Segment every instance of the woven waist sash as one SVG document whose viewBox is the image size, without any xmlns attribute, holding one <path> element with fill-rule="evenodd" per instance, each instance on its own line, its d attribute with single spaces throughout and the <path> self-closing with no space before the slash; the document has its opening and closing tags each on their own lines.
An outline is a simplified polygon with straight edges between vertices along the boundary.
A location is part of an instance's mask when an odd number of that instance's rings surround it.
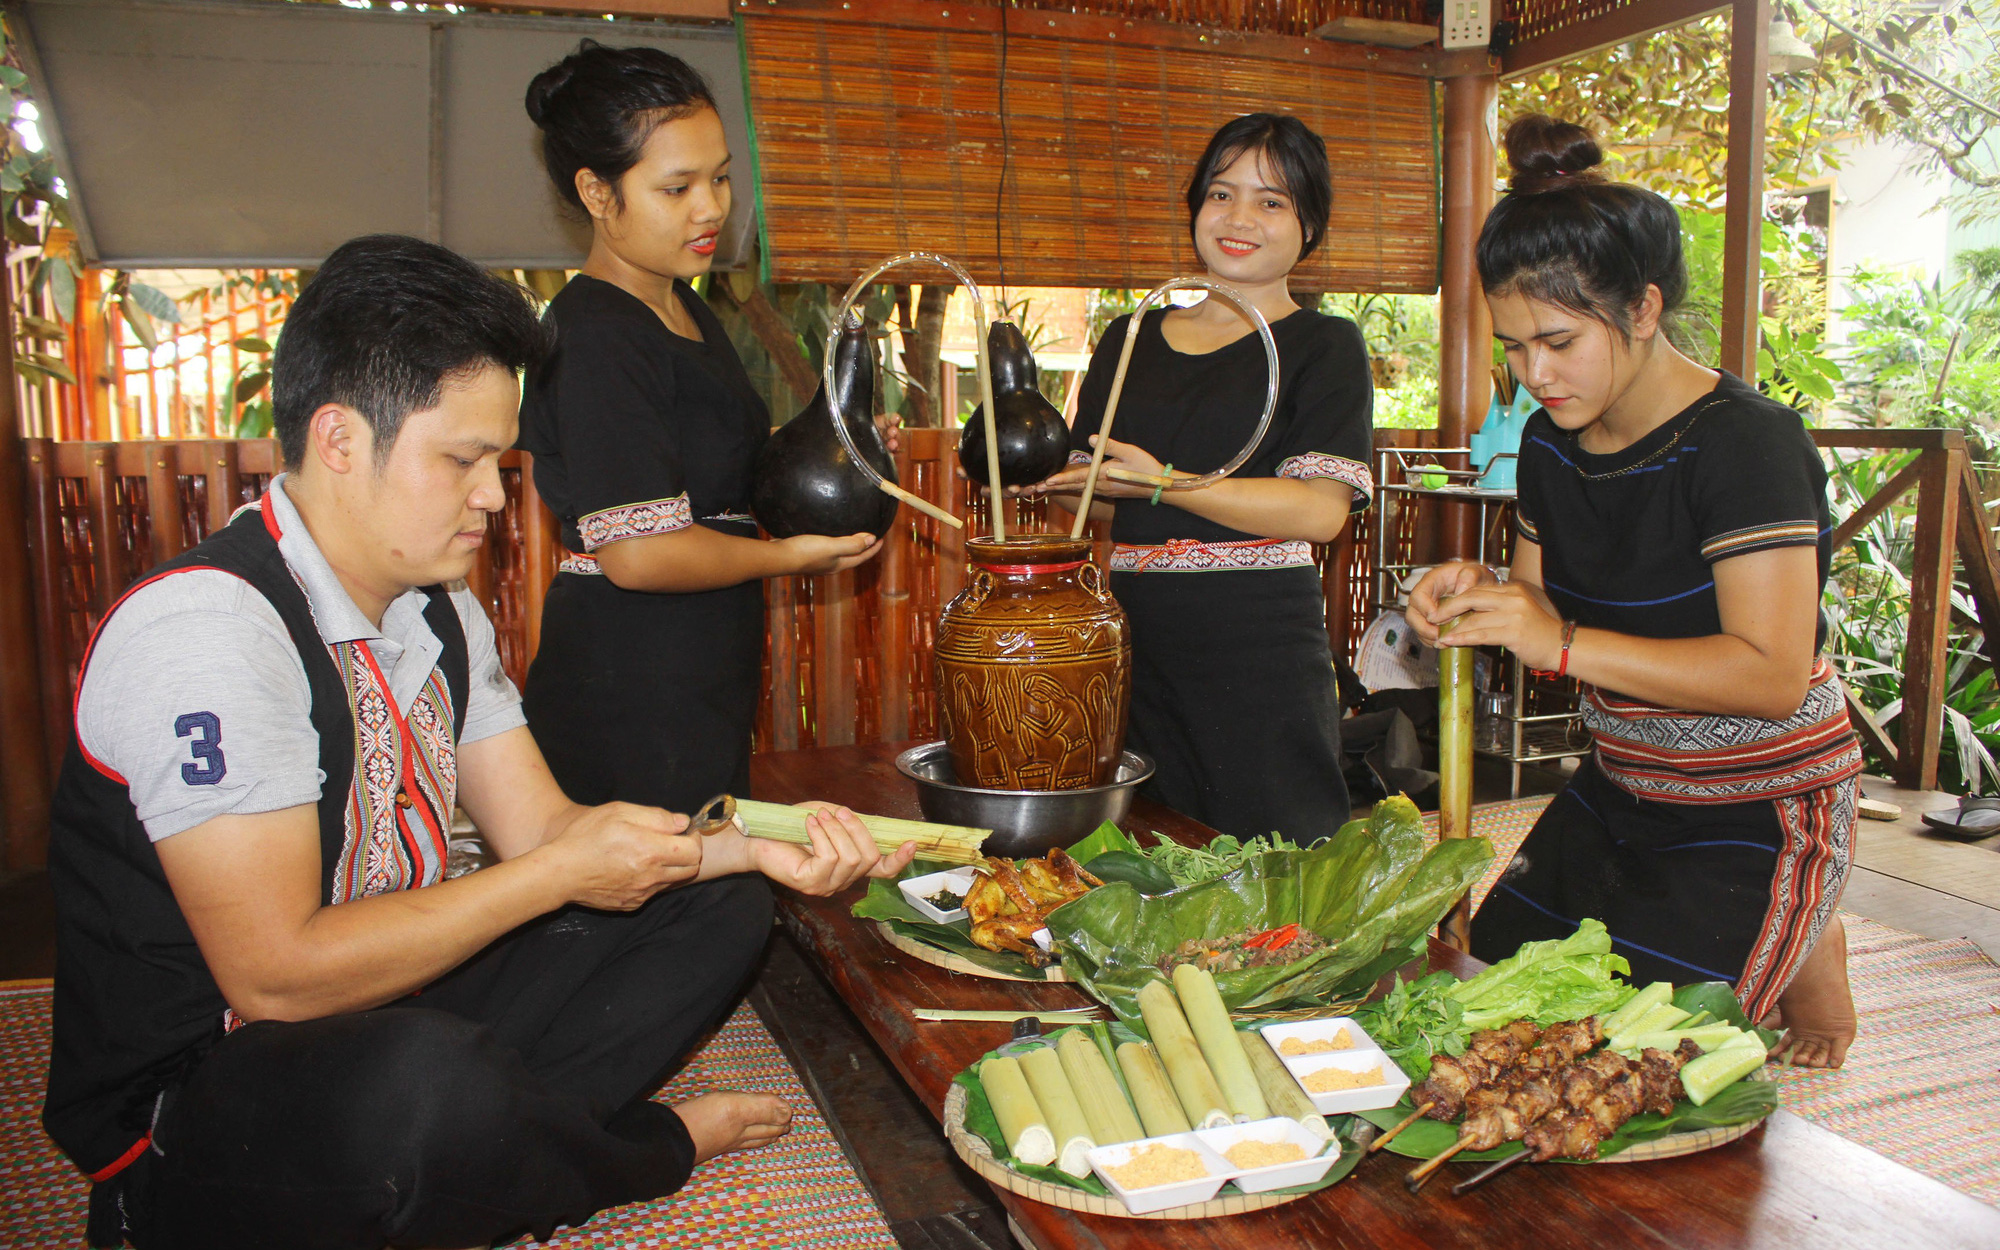
<svg viewBox="0 0 2000 1250">
<path fill-rule="evenodd" d="M 1582 704 L 1583 719 L 1594 738 L 1599 766 L 1609 778 L 1640 797 L 1675 803 L 1729 803 L 1797 796 L 1857 775 L 1863 767 L 1859 741 L 1850 723 L 1841 687 L 1828 660 L 1820 656 L 1815 663 L 1806 696 L 1797 712 L 1781 721 L 1668 710 L 1587 687 Z"/>
<path fill-rule="evenodd" d="M 1197 572 L 1251 570 L 1314 566 L 1311 544 L 1303 540 L 1262 539 L 1241 541 L 1209 542 L 1187 539 L 1176 539 L 1157 545 L 1115 544 L 1109 564 L 1112 572 Z"/>
</svg>

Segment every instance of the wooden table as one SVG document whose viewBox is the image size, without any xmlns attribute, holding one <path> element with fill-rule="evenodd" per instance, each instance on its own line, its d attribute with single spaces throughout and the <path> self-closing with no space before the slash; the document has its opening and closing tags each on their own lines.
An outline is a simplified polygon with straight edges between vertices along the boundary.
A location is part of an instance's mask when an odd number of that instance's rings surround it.
<svg viewBox="0 0 2000 1250">
<path fill-rule="evenodd" d="M 995 1190 L 1016 1223 L 1038 1248 L 1253 1247 L 1518 1247 L 1614 1250 L 1624 1247 L 1967 1247 L 2000 1247 L 2000 1211 L 1781 1110 L 1763 1128 L 1735 1144 L 1679 1159 L 1639 1164 L 1547 1165 L 1517 1170 L 1460 1200 L 1446 1190 L 1472 1168 L 1453 1165 L 1415 1196 L 1401 1182 L 1412 1162 L 1392 1154 L 1366 1158 L 1349 1178 L 1318 1194 L 1266 1211 L 1227 1218 L 1166 1223 L 1078 1214 Z M 874 925 L 848 915 L 858 889 L 836 899 L 810 899 L 780 890 L 780 918 L 934 1115 L 939 1115 L 952 1077 L 1009 1037 L 1008 1025 L 918 1023 L 913 1008 L 1052 1009 L 1089 1002 L 1074 986 L 1001 981 L 954 974 L 900 955 L 879 938 Z M 893 769 L 895 746 L 825 748 L 761 755 L 753 760 L 753 794 L 783 803 L 821 797 L 876 814 L 919 817 L 914 788 Z M 1208 832 L 1190 819 L 1141 801 L 1124 827 L 1188 839 Z M 1467 975 L 1480 965 L 1433 941 L 1430 964 Z M 1992 1134 L 1992 1125 L 1966 1125 L 1965 1132 Z"/>
</svg>

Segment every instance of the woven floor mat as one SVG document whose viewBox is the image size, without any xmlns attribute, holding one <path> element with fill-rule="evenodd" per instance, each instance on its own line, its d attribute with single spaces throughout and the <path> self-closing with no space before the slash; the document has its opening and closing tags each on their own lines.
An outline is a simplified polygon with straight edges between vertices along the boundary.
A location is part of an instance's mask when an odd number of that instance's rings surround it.
<svg viewBox="0 0 2000 1250">
<path fill-rule="evenodd" d="M 611 1210 L 546 1242 L 547 1250 L 676 1250 L 709 1247 L 749 1250 L 895 1250 L 885 1219 L 769 1031 L 745 1003 L 663 1091 L 659 1098 L 672 1102 L 720 1089 L 775 1093 L 795 1108 L 791 1133 L 768 1147 L 723 1157 L 696 1169 L 688 1185 L 668 1199 Z M 0 983 L 0 1248 L 81 1248 L 87 1185 L 42 1133 L 38 1119 L 49 1043 L 50 990 L 47 983 Z"/>
</svg>

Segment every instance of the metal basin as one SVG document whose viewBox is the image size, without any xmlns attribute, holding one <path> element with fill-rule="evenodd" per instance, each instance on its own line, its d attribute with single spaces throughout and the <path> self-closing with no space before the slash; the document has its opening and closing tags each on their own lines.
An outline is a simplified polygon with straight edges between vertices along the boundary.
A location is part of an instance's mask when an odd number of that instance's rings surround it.
<svg viewBox="0 0 2000 1250">
<path fill-rule="evenodd" d="M 987 789 L 956 784 L 948 743 L 938 741 L 915 746 L 898 754 L 896 768 L 916 784 L 921 809 L 927 821 L 995 830 L 983 846 L 986 854 L 1010 857 L 1033 856 L 1080 840 L 1105 820 L 1120 820 L 1129 810 L 1134 790 L 1154 774 L 1154 762 L 1138 751 L 1124 750 L 1114 780 L 1102 786 L 1060 791 Z"/>
</svg>

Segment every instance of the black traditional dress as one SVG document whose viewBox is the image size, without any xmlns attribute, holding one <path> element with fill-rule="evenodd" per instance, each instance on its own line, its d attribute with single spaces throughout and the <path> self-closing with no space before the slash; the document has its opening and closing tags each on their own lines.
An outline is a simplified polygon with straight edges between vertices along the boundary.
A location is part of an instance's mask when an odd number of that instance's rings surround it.
<svg viewBox="0 0 2000 1250">
<path fill-rule="evenodd" d="M 1601 919 L 1641 980 L 1732 982 L 1753 1020 L 1770 1010 L 1831 917 L 1848 869 L 1860 754 L 1837 678 L 1821 655 L 1800 709 L 1783 720 L 1695 713 L 1654 706 L 1612 691 L 1585 687 L 1583 709 L 1596 751 L 1544 813 L 1472 922 L 1472 953 L 1490 962 L 1511 954 L 1523 941 L 1568 935 L 1584 916 Z M 1797 413 L 1724 373 L 1714 390 L 1636 443 L 1614 454 L 1591 454 L 1540 411 L 1526 425 L 1519 464 L 1517 530 L 1541 548 L 1543 586 L 1560 612 L 1580 625 L 1648 638 L 1706 637 L 1722 633 L 1712 565 L 1735 556 L 1789 546 L 1816 547 L 1821 585 L 1830 567 L 1831 544 L 1825 468 Z"/>
<path fill-rule="evenodd" d="M 559 334 L 557 352 L 528 380 L 519 446 L 533 455 L 536 489 L 562 523 L 566 553 L 545 604 L 540 644 L 523 693 L 528 722 L 561 788 L 574 801 L 591 805 L 617 799 L 687 812 L 718 792 L 746 793 L 764 635 L 762 581 L 687 594 L 624 591 L 603 575 L 592 553 L 622 539 L 669 533 L 697 524 L 749 539 L 758 535 L 748 510 L 753 459 L 769 432 L 768 413 L 714 314 L 683 282 L 673 289 L 702 332 L 700 342 L 673 333 L 649 306 L 616 285 L 579 275 L 551 302 L 547 314 Z"/>
<path fill-rule="evenodd" d="M 1226 527 L 1163 501 L 1115 500 L 1112 590 L 1130 618 L 1135 653 L 1128 744 L 1152 757 L 1158 768 L 1147 795 L 1224 833 L 1245 837 L 1277 831 L 1294 840 L 1318 840 L 1347 821 L 1350 803 L 1341 772 L 1338 703 L 1321 586 L 1308 541 L 1265 539 Z M 1271 324 L 1280 359 L 1280 392 L 1271 427 L 1235 478 L 1331 477 L 1352 487 L 1356 511 L 1371 499 L 1372 381 L 1364 340 L 1351 321 L 1302 310 Z M 1221 467 L 1249 441 L 1261 411 L 1269 373 L 1260 338 L 1254 333 L 1207 354 L 1182 354 L 1166 342 L 1160 309 L 1143 320 L 1111 434 L 1186 472 L 1202 473 Z M 1082 384 L 1072 439 L 1072 462 L 1086 457 L 1102 416 L 1129 317 L 1107 328 Z"/>
</svg>

